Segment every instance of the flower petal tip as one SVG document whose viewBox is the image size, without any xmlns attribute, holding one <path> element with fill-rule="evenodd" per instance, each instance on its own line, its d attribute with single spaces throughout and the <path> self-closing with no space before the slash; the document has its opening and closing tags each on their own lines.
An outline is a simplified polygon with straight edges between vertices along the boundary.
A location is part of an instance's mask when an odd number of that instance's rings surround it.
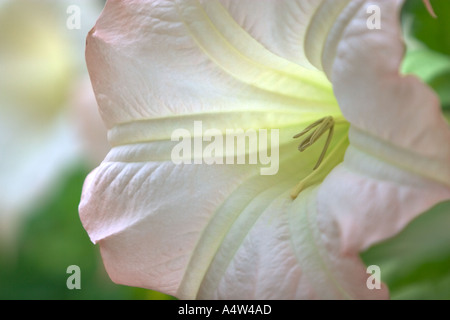
<svg viewBox="0 0 450 320">
<path fill-rule="evenodd" d="M 430 0 L 423 0 L 424 3 L 428 11 L 432 17 L 436 19 L 437 17 L 436 13 L 435 13 L 433 8 L 430 2 Z"/>
</svg>

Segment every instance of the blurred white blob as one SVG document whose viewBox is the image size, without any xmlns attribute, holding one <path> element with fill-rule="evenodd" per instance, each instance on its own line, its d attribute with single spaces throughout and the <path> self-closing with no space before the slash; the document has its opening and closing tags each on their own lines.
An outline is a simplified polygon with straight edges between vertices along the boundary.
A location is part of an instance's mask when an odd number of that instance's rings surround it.
<svg viewBox="0 0 450 320">
<path fill-rule="evenodd" d="M 104 157 L 107 149 L 106 139 L 100 140 L 96 137 L 105 137 L 106 133 L 92 133 L 98 131 L 105 130 L 98 114 L 96 103 L 89 83 L 84 57 L 86 35 L 93 26 L 102 9 L 102 1 L 90 0 L 0 0 L 0 181 L 0 248 L 9 246 L 13 243 L 19 226 L 24 214 L 37 205 L 52 192 L 68 168 L 78 161 L 85 161 L 94 166 Z"/>
<path fill-rule="evenodd" d="M 107 138 L 107 130 L 102 120 L 98 111 L 96 99 L 92 89 L 91 81 L 86 74 L 86 77 L 80 81 L 73 92 L 69 100 L 71 104 L 70 108 L 76 128 L 77 137 L 85 156 L 84 159 L 92 168 L 96 166 L 104 159 L 110 148 Z"/>
</svg>

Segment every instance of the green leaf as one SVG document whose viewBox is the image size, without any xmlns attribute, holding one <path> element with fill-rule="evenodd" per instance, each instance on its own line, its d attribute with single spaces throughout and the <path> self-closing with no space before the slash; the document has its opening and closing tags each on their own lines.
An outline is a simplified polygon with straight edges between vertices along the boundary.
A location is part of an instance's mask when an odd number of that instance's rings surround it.
<svg viewBox="0 0 450 320">
<path fill-rule="evenodd" d="M 441 101 L 441 105 L 444 111 L 450 111 L 450 1 L 444 0 L 436 0 L 431 2 L 438 16 L 437 19 L 432 18 L 420 0 L 410 0 L 405 3 L 402 13 L 403 26 L 406 39 L 407 51 L 402 68 L 402 72 L 406 74 L 414 74 L 436 91 Z"/>
<path fill-rule="evenodd" d="M 437 19 L 433 18 L 426 9 L 422 1 L 420 0 L 408 0 L 405 3 L 402 13 L 402 20 L 410 19 L 411 23 L 409 32 L 410 36 L 421 42 L 423 44 L 428 48 L 432 50 L 446 55 L 450 55 L 450 38 L 449 34 L 450 28 L 450 1 L 446 0 L 432 0 L 431 3 L 437 16 Z"/>
<path fill-rule="evenodd" d="M 362 258 L 367 265 L 378 265 L 381 270 L 381 279 L 389 286 L 392 299 L 450 299 L 450 234 L 449 230 L 450 222 L 450 200 L 438 205 L 426 213 L 418 217 L 399 234 L 395 237 L 377 245 L 362 254 Z"/>
</svg>

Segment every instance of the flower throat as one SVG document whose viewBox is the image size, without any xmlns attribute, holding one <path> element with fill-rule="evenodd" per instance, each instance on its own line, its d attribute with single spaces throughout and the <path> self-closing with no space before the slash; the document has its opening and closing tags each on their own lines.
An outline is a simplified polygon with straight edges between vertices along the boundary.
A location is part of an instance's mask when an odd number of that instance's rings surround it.
<svg viewBox="0 0 450 320">
<path fill-rule="evenodd" d="M 341 157 L 336 157 L 339 152 L 344 148 L 347 141 L 347 135 L 344 135 L 327 156 L 327 151 L 333 138 L 334 130 L 336 124 L 349 124 L 343 117 L 334 118 L 331 116 L 327 116 L 316 121 L 294 136 L 292 137 L 296 139 L 308 133 L 310 134 L 298 145 L 298 151 L 303 152 L 315 143 L 328 131 L 328 135 L 321 153 L 313 169 L 312 173 L 301 180 L 294 188 L 291 193 L 291 198 L 295 199 L 301 191 L 310 186 L 323 180 L 329 172 L 333 168 L 341 161 Z"/>
</svg>

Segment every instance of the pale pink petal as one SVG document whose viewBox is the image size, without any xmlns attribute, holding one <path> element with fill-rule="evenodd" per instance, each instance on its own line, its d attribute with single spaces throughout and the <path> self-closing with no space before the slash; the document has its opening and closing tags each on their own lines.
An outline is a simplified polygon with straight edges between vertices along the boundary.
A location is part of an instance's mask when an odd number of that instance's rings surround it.
<svg viewBox="0 0 450 320">
<path fill-rule="evenodd" d="M 350 145 L 343 164 L 332 173 L 323 184 L 318 198 L 319 210 L 332 213 L 339 222 L 343 236 L 343 250 L 361 250 L 376 242 L 395 234 L 417 215 L 439 202 L 450 198 L 450 130 L 443 117 L 436 94 L 416 77 L 399 75 L 399 70 L 404 51 L 399 21 L 399 13 L 403 0 L 382 0 L 377 2 L 382 14 L 381 29 L 367 30 L 367 3 L 343 29 L 338 25 L 334 31 L 343 35 L 336 48 L 330 50 L 336 53 L 330 74 L 336 96 L 343 114 L 351 122 Z"/>
</svg>

